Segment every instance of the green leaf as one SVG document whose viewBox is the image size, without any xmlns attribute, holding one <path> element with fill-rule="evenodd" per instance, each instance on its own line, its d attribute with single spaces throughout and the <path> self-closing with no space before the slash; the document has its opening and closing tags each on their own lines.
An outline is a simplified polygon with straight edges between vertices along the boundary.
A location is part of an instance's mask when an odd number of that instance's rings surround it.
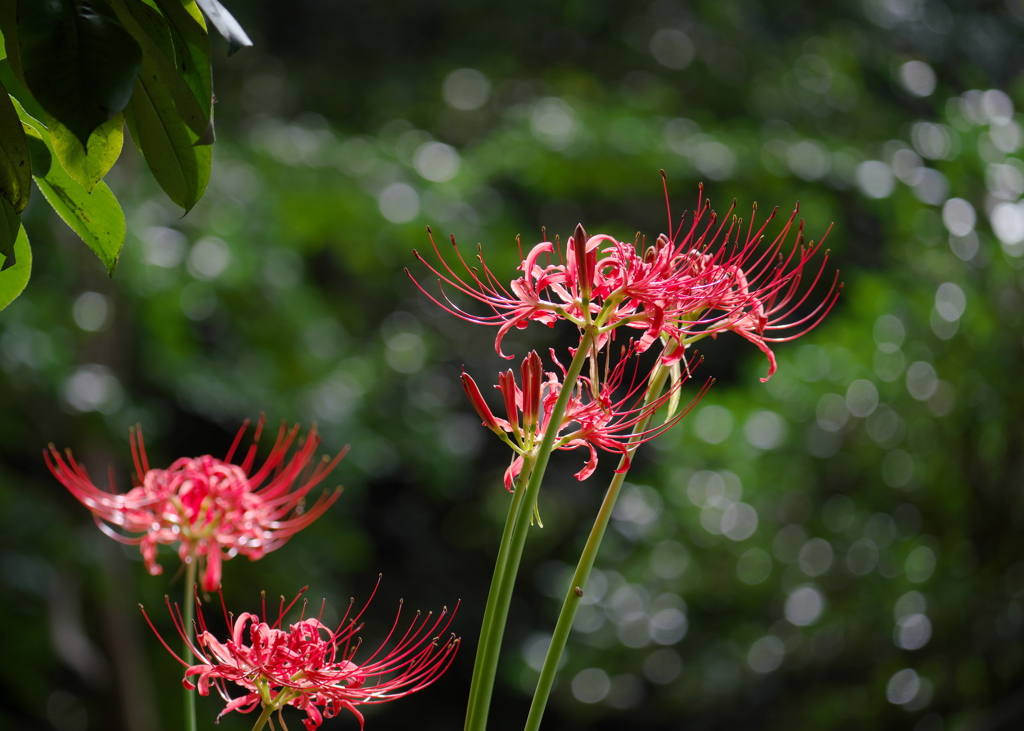
<svg viewBox="0 0 1024 731">
<path fill-rule="evenodd" d="M 43 140 L 39 133 L 34 127 L 28 126 L 23 126 L 26 136 L 30 153 L 31 165 L 33 177 L 43 177 L 47 175 L 53 163 L 52 154 L 48 145 Z"/>
<path fill-rule="evenodd" d="M 31 169 L 28 145 L 20 120 L 11 100 L 2 84 L 0 84 L 0 197 L 9 202 L 18 215 L 24 210 L 28 202 L 31 186 Z"/>
<path fill-rule="evenodd" d="M 212 110 L 213 96 L 210 40 L 204 19 L 198 7 L 193 0 L 156 0 L 169 22 L 174 46 L 177 69 L 201 106 L 206 119 L 212 121 Z"/>
<path fill-rule="evenodd" d="M 184 43 L 180 55 L 174 39 L 175 33 L 167 18 L 157 9 L 136 0 L 110 0 L 111 6 L 120 20 L 140 45 L 143 52 L 143 61 L 140 73 L 151 75 L 147 79 L 147 85 L 161 84 L 165 85 L 181 117 L 199 137 L 204 137 L 211 124 L 210 116 L 211 100 L 207 97 L 204 104 L 180 71 L 181 67 L 192 69 L 192 62 Z M 183 53 L 180 64 L 177 59 Z"/>
<path fill-rule="evenodd" d="M 10 203 L 4 198 L 0 197 L 0 253 L 4 258 L 0 271 L 6 270 L 16 264 L 15 241 L 21 224 L 20 215 Z"/>
<path fill-rule="evenodd" d="M 154 79 L 148 64 L 144 62 L 135 93 L 124 114 L 132 139 L 145 158 L 152 173 L 167 195 L 187 212 L 192 208 L 202 195 L 209 180 L 212 154 L 210 145 L 197 145 L 199 138 L 181 118 L 166 87 Z"/>
<path fill-rule="evenodd" d="M 252 46 L 252 42 L 236 19 L 216 0 L 196 0 L 196 2 L 216 29 L 228 41 L 228 55 L 232 55 L 242 48 Z"/>
<path fill-rule="evenodd" d="M 4 41 L 4 49 L 8 61 L 17 79 L 24 85 L 24 78 L 20 58 L 16 15 L 17 3 L 6 0 L 1 0 L 0 5 L 0 31 L 3 35 Z"/>
<path fill-rule="evenodd" d="M 116 198 L 105 183 L 100 182 L 92 193 L 88 193 L 58 166 L 52 166 L 50 173 L 46 178 L 36 178 L 36 183 L 49 203 L 65 222 L 96 253 L 112 277 L 125 239 L 126 229 L 125 218 Z"/>
<path fill-rule="evenodd" d="M 9 268 L 0 271 L 0 309 L 4 308 L 20 295 L 27 285 L 31 272 L 32 256 L 27 235 L 23 227 L 19 227 L 19 231 L 14 246 L 14 250 L 17 255 L 17 262 Z"/>
<path fill-rule="evenodd" d="M 17 15 L 21 62 L 27 86 L 41 106 L 51 115 L 60 121 L 85 145 L 94 130 L 122 110 L 130 100 L 141 62 L 141 49 L 103 0 L 24 0 L 19 2 Z"/>
<path fill-rule="evenodd" d="M 124 121 L 122 112 L 98 127 L 89 137 L 88 145 L 84 147 L 78 139 L 63 125 L 55 119 L 49 119 L 48 128 L 53 151 L 65 171 L 88 192 L 92 191 L 117 160 L 122 150 Z"/>
<path fill-rule="evenodd" d="M 48 130 L 42 123 L 28 115 L 17 101 L 13 99 L 15 108 L 25 127 L 33 164 L 33 176 L 37 185 L 49 203 L 65 222 L 97 255 L 112 276 L 125 238 L 126 226 L 124 215 L 115 197 L 106 184 L 100 181 L 90 194 L 65 171 L 61 165 L 51 163 L 54 152 L 50 145 Z M 51 161 L 47 165 L 47 154 Z"/>
</svg>

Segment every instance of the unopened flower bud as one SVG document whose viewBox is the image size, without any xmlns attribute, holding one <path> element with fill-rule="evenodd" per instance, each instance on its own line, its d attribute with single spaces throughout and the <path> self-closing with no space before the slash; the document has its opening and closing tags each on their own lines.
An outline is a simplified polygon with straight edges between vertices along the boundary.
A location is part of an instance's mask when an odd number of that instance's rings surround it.
<svg viewBox="0 0 1024 731">
<path fill-rule="evenodd" d="M 508 421 L 511 426 L 516 439 L 520 438 L 519 426 L 519 408 L 517 404 L 517 387 L 513 371 L 510 369 L 505 372 L 499 374 L 499 380 L 498 387 L 502 394 L 504 399 Z"/>
<path fill-rule="evenodd" d="M 522 406 L 524 429 L 531 434 L 537 427 L 540 410 L 541 392 L 541 385 L 543 377 L 543 368 L 541 360 L 536 351 L 531 351 L 524 360 L 521 367 L 522 393 Z"/>
<path fill-rule="evenodd" d="M 463 371 L 461 378 L 463 387 L 473 407 L 482 420 L 482 424 L 496 433 L 502 433 L 502 430 L 495 417 L 487 405 L 477 385 L 470 375 Z"/>
<path fill-rule="evenodd" d="M 576 265 L 579 290 L 582 297 L 588 300 L 591 296 L 595 275 L 597 256 L 596 247 L 592 252 L 587 252 L 587 235 L 582 224 L 578 224 L 571 240 L 574 258 Z"/>
</svg>

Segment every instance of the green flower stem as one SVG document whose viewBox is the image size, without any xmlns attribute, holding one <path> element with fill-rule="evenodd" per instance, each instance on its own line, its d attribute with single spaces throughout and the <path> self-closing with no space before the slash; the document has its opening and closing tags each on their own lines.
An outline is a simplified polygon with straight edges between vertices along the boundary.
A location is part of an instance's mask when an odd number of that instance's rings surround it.
<svg viewBox="0 0 1024 731">
<path fill-rule="evenodd" d="M 196 590 L 197 558 L 193 555 L 185 566 L 185 594 L 183 610 L 183 624 L 186 635 L 192 631 L 195 613 Z M 197 731 L 195 694 L 192 690 L 184 689 L 184 703 L 185 725 L 186 731 Z M 188 658 L 191 654 L 190 643 L 186 638 L 184 644 L 183 658 Z"/>
<path fill-rule="evenodd" d="M 553 450 L 557 428 L 550 428 L 545 432 L 537 452 L 533 468 L 525 487 L 516 487 L 513 500 L 522 492 L 521 501 L 511 507 L 489 594 L 475 662 L 465 726 L 465 731 L 485 731 L 503 635 L 511 601 L 512 593 L 537 497 L 550 455 Z M 561 389 L 548 422 L 552 426 L 560 423 L 581 370 L 590 353 L 594 338 L 592 331 L 589 327 L 584 332 L 577 351 L 567 370 Z"/>
<path fill-rule="evenodd" d="M 489 706 L 491 686 L 486 686 L 483 679 L 485 668 L 495 665 L 500 646 L 495 646 L 493 628 L 501 587 L 506 575 L 506 568 L 513 530 L 522 511 L 524 490 L 518 489 L 514 491 L 502 537 L 491 585 L 482 622 L 476 660 L 474 664 L 466 723 L 467 730 L 482 708 L 485 712 Z M 524 461 L 521 477 L 528 480 L 532 473 L 535 463 L 535 458 L 529 455 Z M 499 640 L 503 631 L 497 633 Z M 480 697 L 486 692 L 486 697 Z"/>
<path fill-rule="evenodd" d="M 628 453 L 621 458 L 618 468 L 608 488 L 574 574 L 555 627 L 543 664 L 524 731 L 538 731 L 563 652 L 587 582 L 628 470 L 627 466 L 641 443 L 641 434 L 646 431 L 653 417 L 653 413 L 636 426 Z M 670 371 L 659 363 L 652 377 L 645 399 L 645 407 L 659 397 Z"/>
<path fill-rule="evenodd" d="M 253 727 L 252 731 L 260 731 L 265 727 L 276 708 L 273 706 L 267 706 L 263 706 L 261 714 L 257 719 Z"/>
</svg>

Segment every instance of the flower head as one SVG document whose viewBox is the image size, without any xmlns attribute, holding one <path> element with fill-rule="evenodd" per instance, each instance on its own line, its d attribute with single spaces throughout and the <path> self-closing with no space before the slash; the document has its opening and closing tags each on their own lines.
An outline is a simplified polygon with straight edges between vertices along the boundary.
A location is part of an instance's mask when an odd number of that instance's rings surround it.
<svg viewBox="0 0 1024 731">
<path fill-rule="evenodd" d="M 289 429 L 282 425 L 267 460 L 254 472 L 256 448 L 264 422 L 260 419 L 252 442 L 240 466 L 230 462 L 249 423 L 242 426 L 224 461 L 208 455 L 178 459 L 166 469 L 150 469 L 140 428 L 131 430 L 130 440 L 136 473 L 136 485 L 124 495 L 96 488 L 84 467 L 75 462 L 69 449 L 64 457 L 51 443 L 43 455 L 51 472 L 93 514 L 99 527 L 110 537 L 129 545 L 139 545 L 148 571 L 155 576 L 163 572 L 157 561 L 158 544 L 176 545 L 182 562 L 198 561 L 202 571 L 202 587 L 209 592 L 220 585 L 222 561 L 240 554 L 254 560 L 281 546 L 295 533 L 312 523 L 336 500 L 341 490 L 323 494 L 311 507 L 304 506 L 306 495 L 323 480 L 343 456 L 347 449 L 309 469 L 320 441 L 314 426 L 305 438 L 300 438 L 298 424 Z"/>
<path fill-rule="evenodd" d="M 287 704 L 305 711 L 304 726 L 310 731 L 320 726 L 324 717 L 331 718 L 346 710 L 356 715 L 362 730 L 364 721 L 357 705 L 382 703 L 414 693 L 434 683 L 451 664 L 461 641 L 453 635 L 442 640 L 455 614 L 443 609 L 438 615 L 417 613 L 404 631 L 400 629 L 401 605 L 387 636 L 371 654 L 359 660 L 361 619 L 371 599 L 352 617 L 354 599 L 335 629 L 324 624 L 321 617 L 305 617 L 305 603 L 299 620 L 285 627 L 284 618 L 301 596 L 305 589 L 286 606 L 282 597 L 277 620 L 270 625 L 264 599 L 261 615 L 245 612 L 235 618 L 223 609 L 230 636 L 222 640 L 209 630 L 197 599 L 197 627 L 186 627 L 177 608 L 171 610 L 172 619 L 194 658 L 181 658 L 160 638 L 167 650 L 186 667 L 183 685 L 208 696 L 212 684 L 227 703 L 218 718 L 232 711 L 247 713 L 261 707 L 266 711 L 282 711 Z M 230 682 L 241 688 L 244 694 L 232 698 L 227 687 Z"/>
<path fill-rule="evenodd" d="M 836 302 L 842 288 L 837 271 L 824 295 L 808 304 L 827 268 L 828 251 L 806 278 L 807 270 L 821 249 L 828 232 L 816 243 L 803 240 L 803 221 L 795 221 L 800 208 L 798 203 L 772 242 L 763 248 L 764 233 L 779 211 L 777 207 L 756 229 L 757 207 L 755 203 L 745 232 L 742 219 L 734 215 L 735 201 L 720 222 L 703 197 L 703 188 L 687 232 L 682 221 L 673 234 L 670 217 L 669 235 L 661 235 L 644 256 L 652 262 L 652 288 L 645 296 L 645 308 L 654 315 L 637 319 L 648 326 L 648 340 L 655 325 L 661 337 L 685 346 L 709 335 L 732 331 L 756 345 L 769 359 L 769 371 L 762 381 L 767 381 L 776 370 L 776 361 L 768 343 L 794 340 L 818 325 Z M 786 240 L 795 224 L 797 231 L 793 244 L 787 249 Z M 659 285 L 663 286 L 661 299 L 655 295 Z"/>
<path fill-rule="evenodd" d="M 630 244 L 604 234 L 589 237 L 580 224 L 567 242 L 564 261 L 558 239 L 537 243 L 522 260 L 519 276 L 505 289 L 478 253 L 476 267 L 467 263 L 452 238 L 456 264 L 451 266 L 430 237 L 438 265 L 416 255 L 438 277 L 441 299 L 418 287 L 443 308 L 470 322 L 499 326 L 494 348 L 502 355 L 501 342 L 507 332 L 535 321 L 551 326 L 561 319 L 595 332 L 597 350 L 605 346 L 619 326 L 639 329 L 635 347 L 641 353 L 660 339 L 683 346 L 666 350 L 669 358 L 683 358 L 685 346 L 704 337 L 732 331 L 755 344 L 769 358 L 769 378 L 775 370 L 775 359 L 768 343 L 795 339 L 817 325 L 833 306 L 839 294 L 838 273 L 825 294 L 808 303 L 827 267 L 827 252 L 806 276 L 824 241 L 804 243 L 802 221 L 796 224 L 797 207 L 768 246 L 762 246 L 768 226 L 776 216 L 778 208 L 757 226 L 755 204 L 748 227 L 734 214 L 735 202 L 721 219 L 712 211 L 701 186 L 697 207 L 688 226 L 683 220 L 674 230 L 669 210 L 669 233 L 658 236 L 649 248 L 640 237 Z M 486 305 L 491 314 L 475 315 L 460 308 L 447 294 L 452 290 Z M 795 226 L 795 241 L 787 247 L 786 240 Z"/>
<path fill-rule="evenodd" d="M 555 404 L 562 390 L 562 382 L 557 373 L 544 371 L 540 358 L 534 350 L 524 359 L 521 369 L 521 389 L 512 370 L 501 373 L 496 387 L 502 394 L 507 419 L 499 418 L 491 411 L 472 377 L 462 372 L 463 386 L 482 423 L 501 437 L 517 453 L 505 474 L 505 487 L 511 491 L 528 455 L 536 451 L 547 431 L 555 431 L 554 449 L 563 450 L 588 449 L 589 460 L 575 476 L 582 481 L 593 475 L 598 463 L 598 450 L 620 454 L 624 459 L 623 469 L 628 469 L 631 452 L 641 443 L 649 440 L 669 429 L 689 412 L 710 386 L 709 381 L 684 409 L 673 409 L 663 424 L 652 427 L 644 425 L 662 406 L 677 402 L 682 384 L 689 378 L 694 363 L 688 364 L 685 373 L 676 365 L 677 376 L 668 391 L 653 399 L 647 398 L 648 377 L 637 378 L 635 368 L 632 383 L 623 383 L 629 366 L 636 363 L 629 348 L 625 348 L 622 357 L 614 367 L 605 367 L 603 376 L 596 366 L 591 377 L 581 376 L 569 397 L 564 414 L 558 423 L 552 422 Z M 551 357 L 565 374 L 552 350 Z"/>
</svg>

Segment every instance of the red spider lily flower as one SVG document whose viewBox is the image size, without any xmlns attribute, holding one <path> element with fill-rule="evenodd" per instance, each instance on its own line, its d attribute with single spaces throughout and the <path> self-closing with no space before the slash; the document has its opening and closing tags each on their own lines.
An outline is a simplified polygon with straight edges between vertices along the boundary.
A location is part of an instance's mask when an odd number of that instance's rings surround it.
<svg viewBox="0 0 1024 731">
<path fill-rule="evenodd" d="M 618 384 L 604 384 L 594 399 L 571 399 L 565 415 L 570 426 L 575 424 L 577 428 L 560 437 L 556 444 L 559 449 L 589 448 L 590 457 L 584 468 L 575 475 L 580 481 L 588 478 L 596 469 L 598 462 L 598 449 L 619 454 L 625 459 L 617 471 L 629 470 L 630 456 L 639 444 L 651 440 L 671 428 L 690 412 L 711 387 L 714 379 L 709 379 L 684 408 L 673 414 L 662 424 L 636 432 L 636 426 L 648 420 L 661 406 L 672 400 L 682 382 L 682 378 L 667 392 L 649 404 L 643 404 L 644 389 L 630 389 L 625 397 L 614 402 L 612 395 Z M 635 396 L 632 404 L 627 403 Z"/>
<path fill-rule="evenodd" d="M 520 264 L 521 276 L 504 289 L 478 253 L 478 267 L 471 267 L 455 246 L 456 258 L 464 275 L 449 265 L 430 236 L 440 266 L 436 267 L 414 252 L 438 278 L 442 294 L 440 300 L 416 285 L 447 311 L 472 322 L 499 326 L 495 347 L 500 355 L 502 338 L 511 328 L 524 328 L 534 320 L 551 326 L 563 319 L 581 328 L 594 327 L 597 351 L 609 341 L 613 330 L 621 326 L 644 330 L 634 346 L 642 353 L 661 338 L 683 347 L 668 349 L 669 358 L 682 358 L 687 344 L 730 330 L 754 343 L 769 358 L 769 378 L 775 370 L 775 360 L 768 343 L 795 339 L 820 323 L 839 296 L 838 271 L 828 290 L 813 308 L 807 302 L 826 270 L 828 254 L 823 255 L 806 288 L 804 272 L 818 254 L 825 238 L 805 245 L 800 222 L 794 244 L 783 251 L 799 210 L 794 210 L 781 231 L 766 248 L 761 246 L 768 226 L 777 214 L 777 208 L 755 229 L 756 205 L 746 232 L 731 208 L 720 221 L 704 199 L 701 185 L 697 208 L 685 233 L 683 223 L 673 232 L 669 209 L 669 234 L 658 236 L 655 245 L 646 249 L 641 239 L 629 244 L 606 235 L 588 236 L 580 224 L 568 242 L 565 262 L 552 261 L 552 254 L 562 256 L 556 244 L 546 241 L 535 245 Z M 485 304 L 493 314 L 479 316 L 464 311 L 447 296 L 448 288 Z"/>
<path fill-rule="evenodd" d="M 253 473 L 257 444 L 264 425 L 260 418 L 252 442 L 240 466 L 230 462 L 249 424 L 244 423 L 223 461 L 208 455 L 195 458 L 179 458 L 166 469 L 150 469 L 140 428 L 131 430 L 130 441 L 136 473 L 136 485 L 125 494 L 116 494 L 112 485 L 109 492 L 95 487 L 83 465 L 76 463 L 68 449 L 65 459 L 51 443 L 43 455 L 51 472 L 94 516 L 99 527 L 112 538 L 128 545 L 138 545 L 150 575 L 163 573 L 157 561 L 158 544 L 176 545 L 182 562 L 198 561 L 202 572 L 202 589 L 212 591 L 220 585 L 222 561 L 241 554 L 253 561 L 281 546 L 293 535 L 316 520 L 339 497 L 340 489 L 322 495 L 311 507 L 304 506 L 306 496 L 334 468 L 347 451 L 347 447 L 332 459 L 324 459 L 309 469 L 320 441 L 315 427 L 301 440 L 298 424 L 288 430 L 283 423 L 266 462 Z M 293 445 L 297 445 L 290 459 L 287 455 Z"/>
<path fill-rule="evenodd" d="M 501 352 L 501 341 L 506 333 L 513 328 L 525 328 L 530 321 L 538 321 L 550 326 L 566 316 L 562 304 L 543 298 L 543 291 L 549 287 L 559 287 L 565 274 L 555 269 L 549 278 L 535 262 L 541 255 L 555 250 L 550 242 L 538 243 L 519 268 L 534 275 L 529 280 L 512 282 L 513 294 L 504 289 L 498 279 L 483 261 L 482 254 L 478 254 L 480 271 L 466 263 L 452 236 L 451 241 L 461 268 L 465 270 L 466 281 L 451 268 L 439 250 L 429 227 L 427 227 L 429 238 L 441 268 L 436 268 L 414 250 L 413 254 L 437 276 L 442 292 L 443 302 L 429 293 L 413 277 L 413 282 L 427 296 L 444 309 L 467 321 L 499 327 L 496 343 L 496 351 L 505 358 L 513 358 Z M 445 285 L 485 304 L 493 310 L 493 315 L 478 316 L 464 311 L 444 293 Z"/>
<path fill-rule="evenodd" d="M 837 271 L 826 293 L 813 308 L 806 304 L 827 268 L 827 250 L 807 286 L 803 287 L 805 269 L 817 255 L 829 231 L 817 242 L 803 243 L 803 220 L 798 223 L 795 241 L 787 253 L 782 252 L 799 210 L 798 204 L 779 233 L 765 249 L 760 248 L 766 228 L 778 213 L 777 207 L 755 231 L 756 203 L 746 233 L 742 229 L 742 221 L 733 215 L 735 200 L 721 223 L 716 227 L 717 216 L 706 201 L 702 205 L 703 188 L 687 234 L 682 235 L 683 223 L 671 234 L 659 236 L 655 245 L 644 254 L 651 263 L 648 285 L 663 292 L 660 302 L 650 290 L 644 299 L 645 308 L 655 312 L 653 317 L 634 318 L 648 327 L 647 339 L 654 324 L 660 336 L 684 346 L 706 336 L 731 330 L 755 344 L 769 359 L 769 371 L 762 381 L 767 381 L 776 370 L 775 357 L 767 343 L 794 340 L 818 325 L 833 307 L 842 289 Z"/>
<path fill-rule="evenodd" d="M 345 709 L 355 715 L 363 730 L 364 718 L 357 706 L 382 703 L 404 697 L 431 685 L 445 672 L 454 659 L 461 640 L 453 635 L 442 641 L 459 606 L 450 614 L 445 607 L 435 619 L 432 613 L 421 615 L 418 611 L 404 632 L 400 628 L 402 604 L 385 639 L 373 653 L 357 662 L 356 655 L 361 646 L 361 618 L 373 597 L 352 617 L 353 599 L 336 629 L 323 624 L 322 616 L 305 618 L 305 604 L 299 620 L 285 628 L 283 619 L 305 592 L 305 588 L 286 606 L 282 596 L 276 621 L 270 625 L 264 596 L 261 615 L 245 612 L 234 618 L 221 601 L 230 636 L 222 641 L 209 630 L 197 597 L 197 627 L 186 627 L 179 609 L 166 600 L 176 629 L 195 658 L 182 658 L 171 649 L 142 610 L 163 645 L 186 669 L 183 684 L 189 690 L 198 689 L 199 695 L 208 695 L 212 684 L 227 703 L 217 719 L 232 711 L 248 713 L 258 708 L 280 714 L 288 704 L 305 712 L 304 727 L 312 731 Z M 230 682 L 242 688 L 243 694 L 232 699 L 227 687 Z"/>
<path fill-rule="evenodd" d="M 428 227 L 431 244 L 441 267 L 436 268 L 414 250 L 413 254 L 437 276 L 442 292 L 442 301 L 430 294 L 413 278 L 414 283 L 430 299 L 447 311 L 469 322 L 499 326 L 494 348 L 498 354 L 508 359 L 514 357 L 501 352 L 501 341 L 512 328 L 524 329 L 531 321 L 541 322 L 551 327 L 559 320 L 567 320 L 582 328 L 588 323 L 588 316 L 600 311 L 600 303 L 584 304 L 578 285 L 581 272 L 584 279 L 584 290 L 592 289 L 592 277 L 597 274 L 598 261 L 596 249 L 603 242 L 616 242 L 612 237 L 602 235 L 594 237 L 579 245 L 571 237 L 569 243 L 570 256 L 579 248 L 585 248 L 581 266 L 575 265 L 575 258 L 567 265 L 550 263 L 550 254 L 556 252 L 556 244 L 546 241 L 539 243 L 527 254 L 519 268 L 524 275 L 510 283 L 511 292 L 505 289 L 478 252 L 479 270 L 466 262 L 452 237 L 452 242 L 459 264 L 465 271 L 465 280 L 450 266 L 440 252 Z M 474 315 L 463 310 L 444 293 L 445 285 L 488 306 L 495 314 L 484 316 Z M 632 313 L 631 303 L 625 303 L 622 309 L 616 309 L 615 322 Z M 585 236 L 582 226 L 578 226 L 576 236 Z M 545 266 L 539 263 L 543 256 L 549 260 Z"/>
<path fill-rule="evenodd" d="M 575 476 L 582 481 L 591 476 L 598 465 L 598 450 L 620 454 L 627 459 L 622 469 L 628 469 L 630 453 L 641 443 L 650 440 L 672 427 L 691 410 L 711 385 L 710 380 L 684 409 L 670 415 L 664 423 L 636 432 L 637 425 L 647 421 L 659 408 L 677 398 L 679 389 L 688 377 L 695 363 L 689 363 L 683 376 L 678 377 L 666 393 L 646 404 L 647 377 L 633 381 L 627 388 L 622 385 L 632 350 L 625 348 L 623 357 L 596 386 L 592 378 L 581 376 L 559 424 L 553 425 L 550 420 L 563 385 L 556 373 L 543 372 L 539 356 L 533 351 L 523 360 L 522 373 L 524 388 L 520 389 L 511 370 L 499 375 L 498 389 L 502 393 L 508 419 L 497 418 L 487 405 L 473 379 L 466 373 L 462 374 L 463 385 L 484 425 L 497 433 L 516 453 L 504 476 L 505 488 L 511 491 L 528 455 L 538 447 L 547 431 L 555 429 L 554 449 L 567 450 L 585 448 L 589 450 L 589 460 Z M 531 403 L 538 404 L 540 418 L 530 419 Z"/>
</svg>

